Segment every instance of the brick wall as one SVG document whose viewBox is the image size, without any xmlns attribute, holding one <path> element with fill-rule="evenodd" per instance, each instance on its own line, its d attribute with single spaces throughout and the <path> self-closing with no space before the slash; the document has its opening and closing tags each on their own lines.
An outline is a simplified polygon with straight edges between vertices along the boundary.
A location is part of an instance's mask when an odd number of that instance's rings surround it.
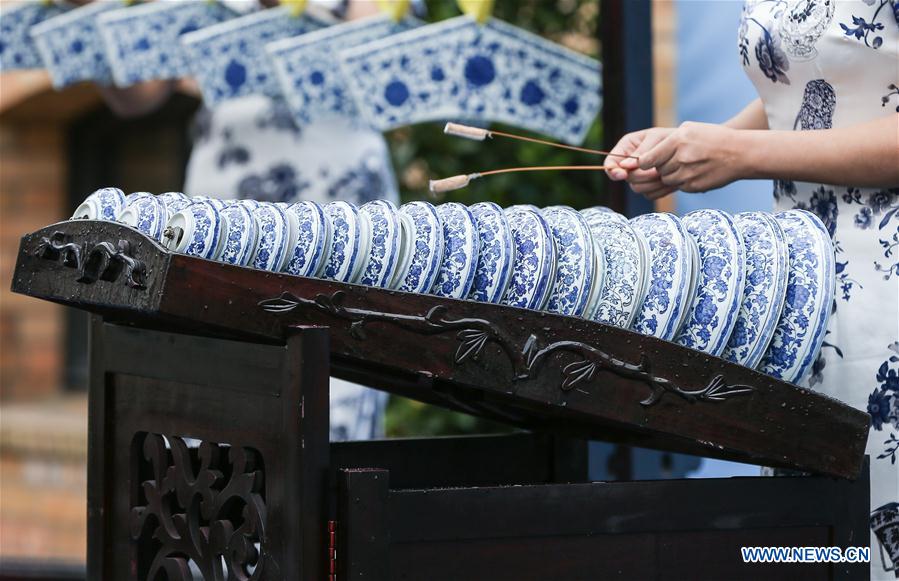
<svg viewBox="0 0 899 581">
<path fill-rule="evenodd" d="M 63 346 L 64 321 L 61 308 L 46 302 L 11 293 L 9 289 L 21 235 L 62 219 L 65 211 L 66 176 L 64 135 L 58 124 L 36 121 L 19 122 L 3 120 L 0 124 L 0 399 L 37 398 L 55 393 L 60 385 L 64 353 Z"/>
</svg>

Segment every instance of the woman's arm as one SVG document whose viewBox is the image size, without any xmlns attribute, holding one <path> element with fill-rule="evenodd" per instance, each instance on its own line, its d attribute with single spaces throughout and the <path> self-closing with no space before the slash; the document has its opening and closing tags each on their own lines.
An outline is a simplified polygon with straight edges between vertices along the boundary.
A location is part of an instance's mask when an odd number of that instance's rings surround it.
<svg viewBox="0 0 899 581">
<path fill-rule="evenodd" d="M 607 175 L 614 181 L 627 180 L 634 191 L 654 199 L 668 195 L 677 189 L 663 183 L 660 175 L 654 167 L 643 171 L 635 158 L 609 156 L 604 161 Z M 657 127 L 626 134 L 619 141 L 611 153 L 639 157 L 660 143 L 678 129 Z M 757 99 L 748 105 L 739 113 L 723 124 L 734 129 L 768 129 L 767 117 L 761 99 Z"/>
<path fill-rule="evenodd" d="M 739 130 L 723 126 L 698 123 L 685 123 L 640 157 L 638 166 L 644 171 L 656 170 L 665 186 L 687 192 L 703 192 L 740 179 L 780 179 L 863 187 L 899 187 L 899 116 L 891 114 L 870 122 L 837 129 L 802 131 Z"/>
<path fill-rule="evenodd" d="M 764 130 L 769 129 L 767 114 L 759 97 L 748 105 L 739 113 L 724 123 L 723 125 L 732 129 L 751 130 Z"/>
</svg>

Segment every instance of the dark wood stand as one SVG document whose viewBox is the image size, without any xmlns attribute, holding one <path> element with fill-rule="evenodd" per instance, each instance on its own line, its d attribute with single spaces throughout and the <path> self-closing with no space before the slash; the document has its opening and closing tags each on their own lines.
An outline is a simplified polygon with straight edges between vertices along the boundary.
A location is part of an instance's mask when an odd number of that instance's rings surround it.
<svg viewBox="0 0 899 581">
<path fill-rule="evenodd" d="M 89 579 L 376 579 L 820 579 L 866 579 L 867 565 L 746 565 L 740 557 L 740 546 L 861 546 L 867 541 L 868 474 L 862 457 L 868 417 L 838 402 L 676 345 L 587 321 L 497 306 L 413 295 L 241 269 L 172 254 L 128 227 L 85 221 L 55 225 L 23 238 L 12 289 L 92 311 L 89 440 Z M 364 381 L 397 393 L 499 419 L 533 431 L 505 436 L 328 444 L 328 374 Z M 587 483 L 585 440 L 587 436 L 817 472 L 820 476 L 646 482 Z"/>
</svg>

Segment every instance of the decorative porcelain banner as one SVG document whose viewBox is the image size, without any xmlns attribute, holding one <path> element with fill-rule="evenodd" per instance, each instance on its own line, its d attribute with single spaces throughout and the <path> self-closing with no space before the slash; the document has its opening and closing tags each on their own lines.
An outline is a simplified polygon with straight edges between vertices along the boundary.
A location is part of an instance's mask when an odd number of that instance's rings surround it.
<svg viewBox="0 0 899 581">
<path fill-rule="evenodd" d="M 43 63 L 30 34 L 31 28 L 47 19 L 63 14 L 68 8 L 54 4 L 46 4 L 42 2 L 29 2 L 9 7 L 0 6 L 0 72 L 21 69 L 34 69 L 43 68 Z"/>
<path fill-rule="evenodd" d="M 110 0 L 90 3 L 44 21 L 31 29 L 31 34 L 45 67 L 50 73 L 54 88 L 60 89 L 72 84 L 83 81 L 91 81 L 102 84 L 108 84 L 111 80 L 111 73 L 97 26 L 97 18 L 101 13 L 125 7 L 125 3 L 119 0 Z"/>
<path fill-rule="evenodd" d="M 340 24 L 269 44 L 265 49 L 271 57 L 285 99 L 296 118 L 298 125 L 303 126 L 320 119 L 339 117 L 347 119 L 358 118 L 359 113 L 349 92 L 346 81 L 340 71 L 338 55 L 340 51 L 411 29 L 423 23 L 413 18 L 405 18 L 397 22 L 384 14 L 361 20 Z"/>
<path fill-rule="evenodd" d="M 235 16 L 234 12 L 218 2 L 198 1 L 157 1 L 146 4 L 104 13 L 96 21 L 106 48 L 106 54 L 115 84 L 124 87 L 148 80 L 180 78 L 190 73 L 189 63 L 179 40 L 180 36 L 227 20 Z"/>
<path fill-rule="evenodd" d="M 426 121 L 463 119 L 500 122 L 542 133 L 573 144 L 582 142 L 601 105 L 600 62 L 494 18 L 481 26 L 465 15 L 345 50 L 339 54 L 344 77 L 352 80 L 350 88 L 358 108 L 375 128 L 383 130 Z"/>
<path fill-rule="evenodd" d="M 184 35 L 181 40 L 190 60 L 190 67 L 200 86 L 206 105 L 212 106 L 222 101 L 253 94 L 260 94 L 272 97 L 280 95 L 280 91 L 269 56 L 264 49 L 265 45 L 277 40 L 299 35 L 328 26 L 332 23 L 324 16 L 314 15 L 308 10 L 299 16 L 291 16 L 288 7 L 282 6 L 246 15 Z"/>
</svg>

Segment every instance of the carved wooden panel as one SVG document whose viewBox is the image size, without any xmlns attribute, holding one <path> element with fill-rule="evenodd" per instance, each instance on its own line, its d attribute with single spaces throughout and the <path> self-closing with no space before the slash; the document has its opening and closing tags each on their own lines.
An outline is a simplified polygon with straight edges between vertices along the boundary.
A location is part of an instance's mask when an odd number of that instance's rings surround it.
<svg viewBox="0 0 899 581">
<path fill-rule="evenodd" d="M 266 526 L 267 516 L 264 463 L 258 451 L 252 448 L 205 441 L 187 440 L 183 437 L 142 432 L 135 435 L 132 447 L 132 461 L 138 476 L 132 480 L 131 536 L 137 544 L 137 578 L 150 580 L 191 581 L 197 573 L 209 581 L 277 579 L 281 577 L 278 565 L 272 555 Z"/>
</svg>

